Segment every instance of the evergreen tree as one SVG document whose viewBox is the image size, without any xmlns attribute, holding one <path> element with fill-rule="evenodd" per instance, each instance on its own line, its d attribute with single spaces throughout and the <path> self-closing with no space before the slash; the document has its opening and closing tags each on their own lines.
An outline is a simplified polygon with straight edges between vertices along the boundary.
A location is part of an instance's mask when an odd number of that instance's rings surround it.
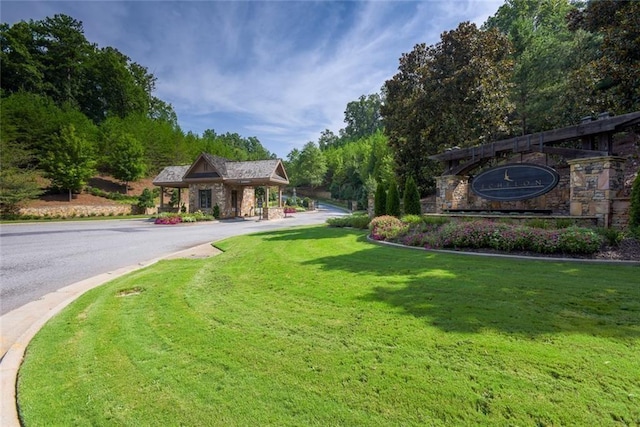
<svg viewBox="0 0 640 427">
<path fill-rule="evenodd" d="M 386 196 L 386 189 L 384 183 L 380 182 L 376 188 L 374 204 L 374 214 L 376 217 L 379 216 L 386 215 L 386 205 L 387 201 Z"/>
<path fill-rule="evenodd" d="M 415 182 L 412 176 L 409 176 L 406 181 L 405 185 L 404 196 L 403 194 L 404 214 L 407 215 L 421 215 L 421 209 L 420 196 Z"/>
<path fill-rule="evenodd" d="M 398 188 L 395 180 L 392 180 L 389 185 L 386 203 L 386 214 L 396 217 L 400 217 L 401 213 L 400 208 L 400 197 Z"/>
</svg>

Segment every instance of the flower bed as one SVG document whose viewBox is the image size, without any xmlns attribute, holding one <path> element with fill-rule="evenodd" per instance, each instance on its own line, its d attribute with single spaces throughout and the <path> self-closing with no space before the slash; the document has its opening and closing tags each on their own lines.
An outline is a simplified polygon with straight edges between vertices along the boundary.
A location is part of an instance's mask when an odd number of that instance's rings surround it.
<svg viewBox="0 0 640 427">
<path fill-rule="evenodd" d="M 168 225 L 172 225 L 187 222 L 211 221 L 215 218 L 210 215 L 205 214 L 199 211 L 192 213 L 162 213 L 157 216 L 154 222 L 155 224 Z"/>
<path fill-rule="evenodd" d="M 545 254 L 592 254 L 598 252 L 604 243 L 604 238 L 593 229 L 572 226 L 559 229 L 543 229 L 486 220 L 462 221 L 431 221 L 426 218 L 422 221 L 416 221 L 414 217 L 407 221 L 387 216 L 382 216 L 373 219 L 370 224 L 371 238 L 379 240 L 432 249 L 489 249 L 506 252 L 517 251 L 527 251 Z"/>
</svg>

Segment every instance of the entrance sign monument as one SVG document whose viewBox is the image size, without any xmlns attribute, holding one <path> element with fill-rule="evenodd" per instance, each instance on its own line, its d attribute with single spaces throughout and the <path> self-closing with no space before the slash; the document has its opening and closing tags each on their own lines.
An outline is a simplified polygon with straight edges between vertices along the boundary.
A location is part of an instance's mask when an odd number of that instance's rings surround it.
<svg viewBox="0 0 640 427">
<path fill-rule="evenodd" d="M 546 166 L 523 163 L 518 163 L 499 166 L 485 171 L 474 178 L 471 182 L 471 188 L 474 193 L 483 198 L 491 200 L 502 201 L 511 201 L 524 200 L 537 197 L 550 191 L 559 183 L 559 176 L 556 171 Z"/>
</svg>

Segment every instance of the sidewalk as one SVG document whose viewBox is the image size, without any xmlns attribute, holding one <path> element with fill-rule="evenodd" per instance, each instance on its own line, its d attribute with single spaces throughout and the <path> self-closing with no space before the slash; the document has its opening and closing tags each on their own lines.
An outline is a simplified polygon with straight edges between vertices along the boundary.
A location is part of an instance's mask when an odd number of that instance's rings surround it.
<svg viewBox="0 0 640 427">
<path fill-rule="evenodd" d="M 73 284 L 51 293 L 36 301 L 31 302 L 0 317 L 0 353 L 2 358 L 0 362 L 0 427 L 20 427 L 16 404 L 16 388 L 18 371 L 22 362 L 27 345 L 39 330 L 54 316 L 85 292 L 118 277 L 148 266 L 164 259 L 189 258 L 202 258 L 217 255 L 220 251 L 208 243 L 162 257 L 102 274 Z"/>
</svg>

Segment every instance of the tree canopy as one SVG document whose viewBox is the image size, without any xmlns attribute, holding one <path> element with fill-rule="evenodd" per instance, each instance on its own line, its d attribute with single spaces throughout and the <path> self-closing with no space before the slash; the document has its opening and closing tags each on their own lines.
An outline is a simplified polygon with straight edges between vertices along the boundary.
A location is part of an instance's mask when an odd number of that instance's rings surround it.
<svg viewBox="0 0 640 427">
<path fill-rule="evenodd" d="M 408 54 L 403 54 L 400 60 L 399 72 L 385 84 L 386 99 L 382 109 L 386 134 L 395 156 L 399 178 L 403 181 L 409 176 L 414 176 L 422 194 L 432 190 L 435 184 L 434 178 L 440 167 L 427 157 L 453 146 L 466 147 L 491 140 L 508 134 L 513 130 L 509 118 L 515 108 L 509 98 L 510 78 L 513 64 L 510 58 L 511 48 L 508 39 L 496 30 L 480 30 L 474 24 L 466 22 L 460 24 L 457 29 L 443 33 L 440 42 L 430 47 L 420 43 Z"/>
<path fill-rule="evenodd" d="M 217 134 L 212 130 L 205 131 L 202 136 L 183 132 L 178 125 L 177 115 L 170 104 L 154 96 L 156 78 L 147 69 L 113 47 L 100 47 L 86 39 L 81 21 L 62 14 L 40 20 L 0 25 L 0 99 L 1 105 L 0 130 L 3 146 L 30 153 L 28 164 L 19 164 L 10 170 L 22 169 L 34 174 L 34 168 L 44 169 L 54 180 L 54 186 L 75 191 L 84 179 L 86 169 L 73 163 L 81 153 L 83 165 L 93 166 L 126 182 L 140 178 L 143 173 L 154 174 L 166 166 L 191 163 L 202 151 L 236 160 L 257 160 L 275 157 L 254 137 L 243 137 L 235 133 Z M 26 188 L 22 194 L 35 194 Z"/>
</svg>

